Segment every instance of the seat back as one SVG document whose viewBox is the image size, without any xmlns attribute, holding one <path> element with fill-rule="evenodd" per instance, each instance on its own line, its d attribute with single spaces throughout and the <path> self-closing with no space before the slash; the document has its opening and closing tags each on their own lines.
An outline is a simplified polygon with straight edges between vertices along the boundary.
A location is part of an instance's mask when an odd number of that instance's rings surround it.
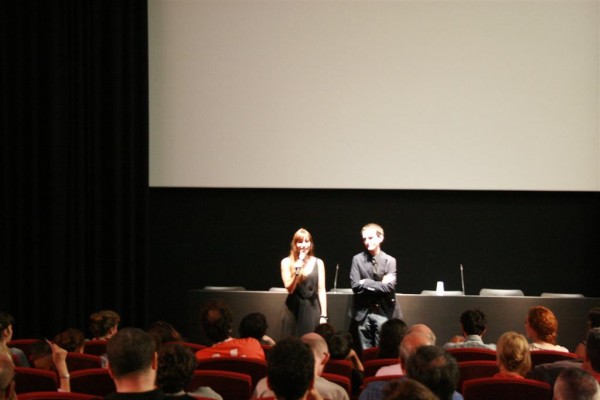
<svg viewBox="0 0 600 400">
<path fill-rule="evenodd" d="M 533 367 L 540 364 L 549 363 L 566 360 L 569 361 L 579 361 L 580 359 L 576 353 L 564 352 L 557 351 L 551 350 L 536 350 L 530 352 L 531 356 L 532 366 Z"/>
<path fill-rule="evenodd" d="M 70 392 L 48 391 L 43 391 L 41 392 L 30 392 L 21 394 L 18 396 L 18 400 L 100 400 L 101 397 L 93 395 L 80 393 Z"/>
<path fill-rule="evenodd" d="M 496 361 L 486 360 L 477 360 L 473 361 L 463 361 L 458 363 L 460 374 L 457 390 L 462 393 L 463 383 L 468 380 L 479 378 L 489 377 L 493 377 L 497 373 L 499 373 L 499 369 Z"/>
<path fill-rule="evenodd" d="M 463 393 L 464 400 L 552 400 L 552 395 L 551 388 L 548 383 L 529 379 L 505 378 L 481 378 L 468 380 L 463 383 Z"/>
<path fill-rule="evenodd" d="M 15 384 L 15 392 L 18 394 L 29 392 L 48 391 L 56 391 L 58 388 L 58 377 L 56 373 L 52 371 L 34 368 L 22 367 L 15 367 L 15 378 L 14 376 Z"/>
<path fill-rule="evenodd" d="M 84 369 L 71 373 L 70 381 L 71 391 L 76 392 L 90 394 L 103 397 L 116 391 L 116 387 L 106 368 L 95 368 L 93 369 Z"/>
<path fill-rule="evenodd" d="M 181 345 L 190 349 L 195 353 L 200 350 L 205 349 L 207 346 L 201 344 L 190 342 L 167 342 L 164 344 L 177 344 Z"/>
<path fill-rule="evenodd" d="M 228 371 L 248 374 L 252 379 L 252 391 L 259 380 L 266 376 L 267 366 L 266 360 L 238 357 L 216 357 L 214 358 L 199 360 L 197 365 L 197 369 L 202 370 L 215 370 Z"/>
<path fill-rule="evenodd" d="M 363 362 L 364 370 L 364 378 L 374 376 L 381 367 L 396 364 L 400 362 L 398 358 L 386 358 L 382 359 L 376 359 Z"/>
<path fill-rule="evenodd" d="M 361 356 L 362 362 L 378 358 L 379 348 L 380 347 L 370 347 L 372 348 L 367 348 L 362 350 Z"/>
<path fill-rule="evenodd" d="M 340 386 L 344 388 L 348 394 L 349 397 L 353 396 L 352 395 L 352 386 L 351 379 L 345 376 L 330 373 L 322 372 L 321 377 Z"/>
<path fill-rule="evenodd" d="M 339 360 L 330 358 L 327 362 L 324 367 L 323 372 L 333 374 L 340 375 L 351 379 L 352 375 L 352 371 L 353 367 L 351 362 L 347 360 Z"/>
<path fill-rule="evenodd" d="M 202 386 L 207 386 L 222 396 L 224 400 L 250 399 L 252 395 L 252 379 L 249 374 L 220 370 L 196 370 L 187 389 L 190 393 Z"/>
<path fill-rule="evenodd" d="M 106 349 L 107 341 L 105 340 L 90 340 L 85 342 L 83 353 L 88 354 L 96 355 L 100 356 L 106 353 Z"/>
<path fill-rule="evenodd" d="M 28 360 L 29 360 L 32 353 L 36 346 L 38 346 L 42 341 L 39 339 L 28 338 L 26 339 L 14 339 L 7 343 L 7 346 L 17 348 L 23 351 Z"/>
<path fill-rule="evenodd" d="M 102 364 L 100 356 L 88 354 L 80 353 L 68 352 L 66 359 L 67 366 L 69 371 L 72 372 L 84 369 L 101 368 Z"/>
<path fill-rule="evenodd" d="M 446 350 L 452 355 L 453 355 L 458 362 L 466 361 L 485 360 L 495 361 L 497 356 L 496 350 L 489 349 L 483 348 L 451 348 Z"/>
</svg>

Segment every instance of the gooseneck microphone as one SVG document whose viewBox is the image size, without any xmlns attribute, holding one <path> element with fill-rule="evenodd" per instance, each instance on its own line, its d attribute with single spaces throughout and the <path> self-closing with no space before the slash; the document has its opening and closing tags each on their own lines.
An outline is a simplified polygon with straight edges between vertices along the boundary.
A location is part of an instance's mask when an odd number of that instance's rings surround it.
<svg viewBox="0 0 600 400">
<path fill-rule="evenodd" d="M 334 278 L 334 283 L 332 292 L 334 292 L 335 293 L 337 289 L 337 283 L 339 267 L 339 264 L 336 264 L 336 270 Z"/>
<path fill-rule="evenodd" d="M 465 291 L 464 276 L 463 270 L 463 266 L 464 265 L 460 264 L 461 282 L 462 287 L 462 291 L 463 295 L 466 295 Z"/>
</svg>

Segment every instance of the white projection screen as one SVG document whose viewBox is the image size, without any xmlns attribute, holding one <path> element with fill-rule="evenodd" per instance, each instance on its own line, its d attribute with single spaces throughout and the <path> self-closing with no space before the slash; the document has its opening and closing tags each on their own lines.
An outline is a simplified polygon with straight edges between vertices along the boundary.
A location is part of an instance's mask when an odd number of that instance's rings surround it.
<svg viewBox="0 0 600 400">
<path fill-rule="evenodd" d="M 439 189 L 600 191 L 600 0 L 445 0 L 439 1 L 361 0 L 149 0 L 150 183 L 151 187 L 270 188 Z"/>
</svg>

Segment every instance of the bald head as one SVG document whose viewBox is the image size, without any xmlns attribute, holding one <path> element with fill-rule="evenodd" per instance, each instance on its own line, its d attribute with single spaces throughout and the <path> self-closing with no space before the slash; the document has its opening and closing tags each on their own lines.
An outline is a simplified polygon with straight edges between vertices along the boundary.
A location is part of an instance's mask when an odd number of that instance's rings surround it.
<svg viewBox="0 0 600 400">
<path fill-rule="evenodd" d="M 409 357 L 416 352 L 419 347 L 426 346 L 434 345 L 435 343 L 431 338 L 431 336 L 418 331 L 413 331 L 415 332 L 408 333 L 403 339 L 400 346 L 400 357 L 402 362 L 405 366 Z"/>
<path fill-rule="evenodd" d="M 320 376 L 323 371 L 325 365 L 329 358 L 329 352 L 327 343 L 323 337 L 316 333 L 312 332 L 304 335 L 300 338 L 303 343 L 307 344 L 312 351 L 315 359 L 315 374 Z"/>
<path fill-rule="evenodd" d="M 420 333 L 426 336 L 430 339 L 432 345 L 435 345 L 436 339 L 436 337 L 433 331 L 427 325 L 423 324 L 415 324 L 408 328 L 408 329 L 406 333 L 407 335 L 411 333 Z"/>
</svg>

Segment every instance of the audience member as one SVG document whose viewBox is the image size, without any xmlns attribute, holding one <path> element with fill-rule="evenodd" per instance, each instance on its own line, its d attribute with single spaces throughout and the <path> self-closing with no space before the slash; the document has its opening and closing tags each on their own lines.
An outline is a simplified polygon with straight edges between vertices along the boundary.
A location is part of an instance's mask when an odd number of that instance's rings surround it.
<svg viewBox="0 0 600 400">
<path fill-rule="evenodd" d="M 399 352 L 399 363 L 381 367 L 376 373 L 377 376 L 403 375 L 407 360 L 415 352 L 418 347 L 429 345 L 434 345 L 430 335 L 424 334 L 418 331 L 414 331 L 406 335 L 405 335 L 400 345 Z"/>
<path fill-rule="evenodd" d="M 207 337 L 214 345 L 196 352 L 196 358 L 200 360 L 213 357 L 228 356 L 246 357 L 265 360 L 265 355 L 263 349 L 258 341 L 254 338 L 232 338 L 231 335 L 233 324 L 233 318 L 232 313 L 228 305 L 221 300 L 213 299 L 203 306 L 200 313 L 201 324 L 205 332 Z"/>
<path fill-rule="evenodd" d="M 485 333 L 487 329 L 487 317 L 485 313 L 479 309 L 471 309 L 463 312 L 460 317 L 460 322 L 462 334 L 461 336 L 455 336 L 447 343 L 443 347 L 447 349 L 454 348 L 485 348 L 495 350 L 496 348 L 496 344 L 487 344 L 483 342 L 482 337 Z"/>
<path fill-rule="evenodd" d="M 149 400 L 165 399 L 164 393 L 155 386 L 158 365 L 155 341 L 149 333 L 137 328 L 125 328 L 120 330 L 111 337 L 107 344 L 107 354 L 109 362 L 108 369 L 117 389 L 116 393 L 109 394 L 105 399 L 110 400 L 140 399 Z"/>
<path fill-rule="evenodd" d="M 314 332 L 320 335 L 326 340 L 328 339 L 328 336 L 333 335 L 336 331 L 335 327 L 329 323 L 325 322 L 327 323 L 322 323 L 320 324 L 316 327 Z"/>
<path fill-rule="evenodd" d="M 18 400 L 15 391 L 15 385 L 14 378 L 15 374 L 13 362 L 10 356 L 6 356 L 6 354 L 0 354 L 0 400 Z"/>
<path fill-rule="evenodd" d="M 84 348 L 85 342 L 85 337 L 82 331 L 78 329 L 74 328 L 69 328 L 64 331 L 60 333 L 55 336 L 54 341 L 58 346 L 66 350 L 67 352 L 82 353 Z"/>
<path fill-rule="evenodd" d="M 239 330 L 240 338 L 246 338 L 251 337 L 257 339 L 262 344 L 271 346 L 275 344 L 274 340 L 266 334 L 268 327 L 267 321 L 265 315 L 259 312 L 254 312 L 245 316 L 240 323 Z"/>
<path fill-rule="evenodd" d="M 406 369 L 407 373 L 407 377 L 417 380 L 429 388 L 441 400 L 462 400 L 462 396 L 456 390 L 458 383 L 460 374 L 458 364 L 455 358 L 444 349 L 437 346 L 422 346 L 417 349 L 413 355 L 408 358 Z"/>
<path fill-rule="evenodd" d="M 531 360 L 529 346 L 526 338 L 522 335 L 516 332 L 511 331 L 503 334 L 499 339 L 497 345 L 497 362 L 500 372 L 495 375 L 499 377 L 524 378 L 531 368 Z"/>
<path fill-rule="evenodd" d="M 436 336 L 429 326 L 426 325 L 421 323 L 416 324 L 412 325 L 407 329 L 406 334 L 417 332 L 421 333 L 429 337 L 430 341 L 435 345 L 437 340 Z"/>
<path fill-rule="evenodd" d="M 12 363 L 13 362 L 16 366 L 23 367 L 29 367 L 29 362 L 26 356 L 22 350 L 14 347 L 8 347 L 8 343 L 12 340 L 13 332 L 14 318 L 9 314 L 5 312 L 0 312 L 0 355 L 6 355 Z"/>
<path fill-rule="evenodd" d="M 378 358 L 382 359 L 387 358 L 399 358 L 399 350 L 400 344 L 405 335 L 407 330 L 407 326 L 405 322 L 398 318 L 391 318 L 384 323 L 381 328 L 379 345 Z"/>
<path fill-rule="evenodd" d="M 313 332 L 305 334 L 301 337 L 301 341 L 307 345 L 312 350 L 314 362 L 314 388 L 317 393 L 325 399 L 334 400 L 348 400 L 349 396 L 345 389 L 338 385 L 325 379 L 321 375 L 326 364 L 330 357 L 325 339 L 321 336 Z M 254 398 L 261 398 L 274 396 L 273 389 L 269 390 L 266 379 L 262 379 L 257 383 L 254 394 Z M 269 363 L 273 362 L 270 357 Z"/>
<path fill-rule="evenodd" d="M 527 335 L 532 341 L 529 346 L 531 351 L 542 350 L 551 350 L 565 352 L 570 352 L 567 348 L 557 345 L 556 341 L 558 333 L 558 322 L 555 316 L 551 310 L 542 306 L 532 306 L 529 310 L 525 323 L 525 328 Z"/>
<path fill-rule="evenodd" d="M 600 307 L 595 307 L 589 311 L 587 317 L 587 329 L 588 331 L 593 328 L 600 327 Z M 575 352 L 579 358 L 583 360 L 585 356 L 585 352 L 586 340 L 584 339 L 576 346 Z M 587 337 L 587 331 L 586 334 Z"/>
<path fill-rule="evenodd" d="M 165 343 L 161 348 L 158 354 L 158 367 L 156 380 L 156 384 L 169 398 L 189 400 L 193 400 L 198 397 L 222 400 L 221 396 L 215 392 L 209 387 L 204 386 L 197 388 L 193 393 L 188 394 L 186 389 L 192 380 L 193 375 L 197 365 L 197 361 L 192 350 L 172 340 L 170 343 Z"/>
<path fill-rule="evenodd" d="M 404 379 L 393 380 L 385 387 L 384 392 L 385 395 L 384 400 L 438 400 L 438 398 L 431 390 L 421 383 L 413 379 L 407 378 L 402 378 Z"/>
<path fill-rule="evenodd" d="M 160 349 L 164 345 L 168 343 L 175 342 L 183 342 L 184 340 L 181 334 L 175 329 L 173 325 L 165 321 L 159 320 L 150 324 L 147 331 L 154 339 L 157 345 L 157 349 Z"/>
<path fill-rule="evenodd" d="M 313 388 L 315 364 L 314 355 L 308 346 L 297 338 L 289 337 L 281 340 L 277 342 L 271 351 L 267 368 L 267 377 L 258 383 L 265 387 L 260 391 L 266 391 L 267 384 L 271 394 L 262 397 L 274 396 L 279 400 L 302 400 L 306 399 L 309 392 L 314 400 L 324 400 Z M 253 398 L 260 398 L 255 389 L 255 394 Z"/>
<path fill-rule="evenodd" d="M 118 330 L 118 326 L 120 322 L 120 316 L 117 312 L 110 310 L 102 310 L 94 313 L 90 316 L 90 329 L 94 340 L 109 340 Z"/>
<path fill-rule="evenodd" d="M 352 335 L 348 332 L 342 331 L 338 331 L 325 338 L 329 351 L 331 360 L 347 360 L 351 362 L 352 366 L 352 377 L 351 375 L 352 389 L 353 393 L 358 393 L 362 384 L 364 373 L 364 367 L 356 352 L 352 347 Z"/>
<path fill-rule="evenodd" d="M 597 380 L 590 373 L 583 369 L 570 367 L 572 368 L 567 368 L 561 372 L 554 386 L 554 400 L 600 400 L 600 388 Z"/>
</svg>

